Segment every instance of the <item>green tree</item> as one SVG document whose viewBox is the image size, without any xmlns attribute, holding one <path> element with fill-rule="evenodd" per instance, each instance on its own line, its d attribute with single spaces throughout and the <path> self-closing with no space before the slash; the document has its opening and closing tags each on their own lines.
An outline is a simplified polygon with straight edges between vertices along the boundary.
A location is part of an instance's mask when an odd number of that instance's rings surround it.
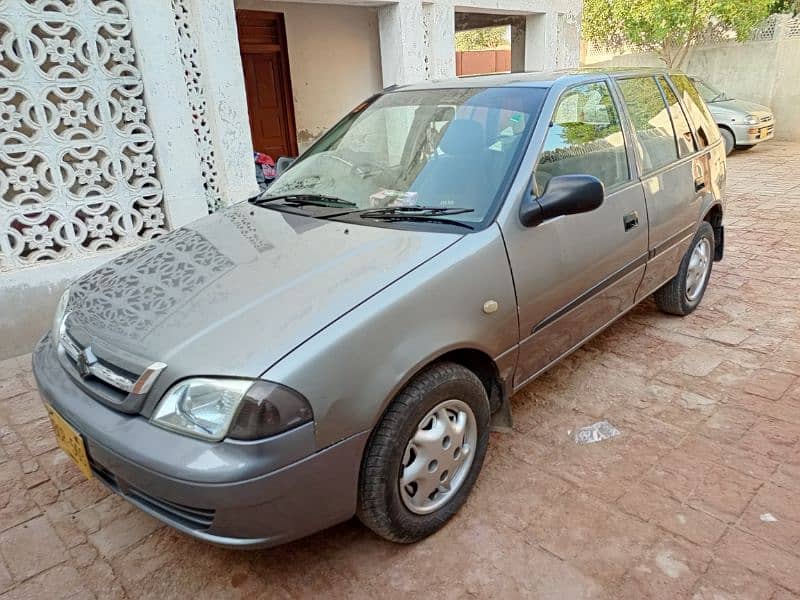
<svg viewBox="0 0 800 600">
<path fill-rule="evenodd" d="M 774 0 L 770 7 L 770 14 L 781 13 L 790 13 L 795 17 L 800 11 L 800 0 Z"/>
<path fill-rule="evenodd" d="M 507 35 L 508 26 L 498 26 L 496 27 L 490 27 L 460 31 L 455 34 L 456 49 L 460 51 L 494 49 L 509 46 L 509 41 Z"/>
<path fill-rule="evenodd" d="M 730 32 L 735 39 L 746 40 L 752 29 L 771 13 L 775 0 L 585 0 L 583 16 L 583 31 L 586 39 L 604 44 L 612 48 L 619 48 L 629 45 L 657 53 L 668 67 L 678 67 L 685 58 L 690 46 L 698 40 L 702 34 L 714 29 Z"/>
</svg>

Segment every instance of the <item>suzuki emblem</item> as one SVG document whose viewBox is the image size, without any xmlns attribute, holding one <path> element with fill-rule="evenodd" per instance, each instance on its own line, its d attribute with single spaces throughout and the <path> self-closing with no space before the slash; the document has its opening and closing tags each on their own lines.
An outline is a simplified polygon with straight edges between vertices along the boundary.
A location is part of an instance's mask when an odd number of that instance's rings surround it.
<svg viewBox="0 0 800 600">
<path fill-rule="evenodd" d="M 98 359 L 94 356 L 90 347 L 86 347 L 83 351 L 79 353 L 76 359 L 76 367 L 81 377 L 86 378 L 91 374 L 90 367 Z"/>
</svg>

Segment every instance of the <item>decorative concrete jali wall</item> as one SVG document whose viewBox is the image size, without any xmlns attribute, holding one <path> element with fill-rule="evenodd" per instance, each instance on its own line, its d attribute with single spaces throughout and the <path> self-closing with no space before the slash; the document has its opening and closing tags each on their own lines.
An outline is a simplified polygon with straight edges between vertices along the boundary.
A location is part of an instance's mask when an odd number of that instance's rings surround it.
<svg viewBox="0 0 800 600">
<path fill-rule="evenodd" d="M 32 5 L 24 0 L 0 1 L 0 57 L 0 220 L 0 273 L 44 261 L 79 257 L 145 240 L 167 230 L 162 186 L 157 174 L 152 130 L 147 123 L 143 85 L 131 37 L 130 18 L 112 5 L 98 6 L 80 1 L 73 10 L 54 11 L 51 4 Z"/>
<path fill-rule="evenodd" d="M 209 0 L 148 1 L 144 0 L 0 0 L 0 358 L 28 351 L 33 341 L 43 332 L 63 285 L 119 253 L 256 191 L 251 155 L 246 107 L 241 69 L 229 68 L 238 58 L 233 4 Z"/>
</svg>

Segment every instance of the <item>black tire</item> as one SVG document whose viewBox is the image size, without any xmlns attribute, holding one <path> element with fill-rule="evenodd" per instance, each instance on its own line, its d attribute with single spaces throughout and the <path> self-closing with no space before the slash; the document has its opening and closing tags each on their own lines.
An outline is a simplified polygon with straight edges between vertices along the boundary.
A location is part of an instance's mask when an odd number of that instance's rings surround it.
<svg viewBox="0 0 800 600">
<path fill-rule="evenodd" d="M 393 401 L 373 432 L 362 462 L 359 485 L 357 515 L 364 525 L 385 539 L 401 543 L 416 542 L 438 531 L 464 504 L 478 476 L 487 450 L 490 427 L 490 409 L 485 387 L 473 372 L 458 364 L 443 362 L 429 367 L 414 378 Z M 456 398 L 466 403 L 473 412 L 477 426 L 474 460 L 460 486 L 445 504 L 429 514 L 417 514 L 408 509 L 401 498 L 399 479 L 406 447 L 421 421 L 434 407 L 447 400 Z"/>
<path fill-rule="evenodd" d="M 700 226 L 690 246 L 682 260 L 677 275 L 655 292 L 654 297 L 658 308 L 665 313 L 683 316 L 687 315 L 694 311 L 701 302 L 709 282 L 713 263 L 713 254 L 715 241 L 713 228 L 709 223 L 704 221 Z M 706 275 L 698 296 L 690 300 L 687 294 L 687 277 L 691 256 L 695 248 L 704 238 L 709 241 L 711 254 L 708 262 Z"/>
<path fill-rule="evenodd" d="M 735 139 L 733 133 L 729 130 L 724 128 L 720 128 L 720 132 L 724 143 L 725 151 L 726 155 L 730 155 L 735 147 Z"/>
</svg>

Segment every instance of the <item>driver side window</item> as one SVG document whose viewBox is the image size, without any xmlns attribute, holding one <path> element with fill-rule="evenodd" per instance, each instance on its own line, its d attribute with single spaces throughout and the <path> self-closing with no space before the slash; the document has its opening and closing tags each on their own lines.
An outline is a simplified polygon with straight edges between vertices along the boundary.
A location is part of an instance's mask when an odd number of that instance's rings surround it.
<svg viewBox="0 0 800 600">
<path fill-rule="evenodd" d="M 629 180 L 630 176 L 625 145 L 618 114 L 607 84 L 603 81 L 577 86 L 566 91 L 557 105 L 535 172 L 536 192 L 541 194 L 551 177 L 569 174 L 590 174 L 601 180 L 607 189 Z"/>
</svg>

